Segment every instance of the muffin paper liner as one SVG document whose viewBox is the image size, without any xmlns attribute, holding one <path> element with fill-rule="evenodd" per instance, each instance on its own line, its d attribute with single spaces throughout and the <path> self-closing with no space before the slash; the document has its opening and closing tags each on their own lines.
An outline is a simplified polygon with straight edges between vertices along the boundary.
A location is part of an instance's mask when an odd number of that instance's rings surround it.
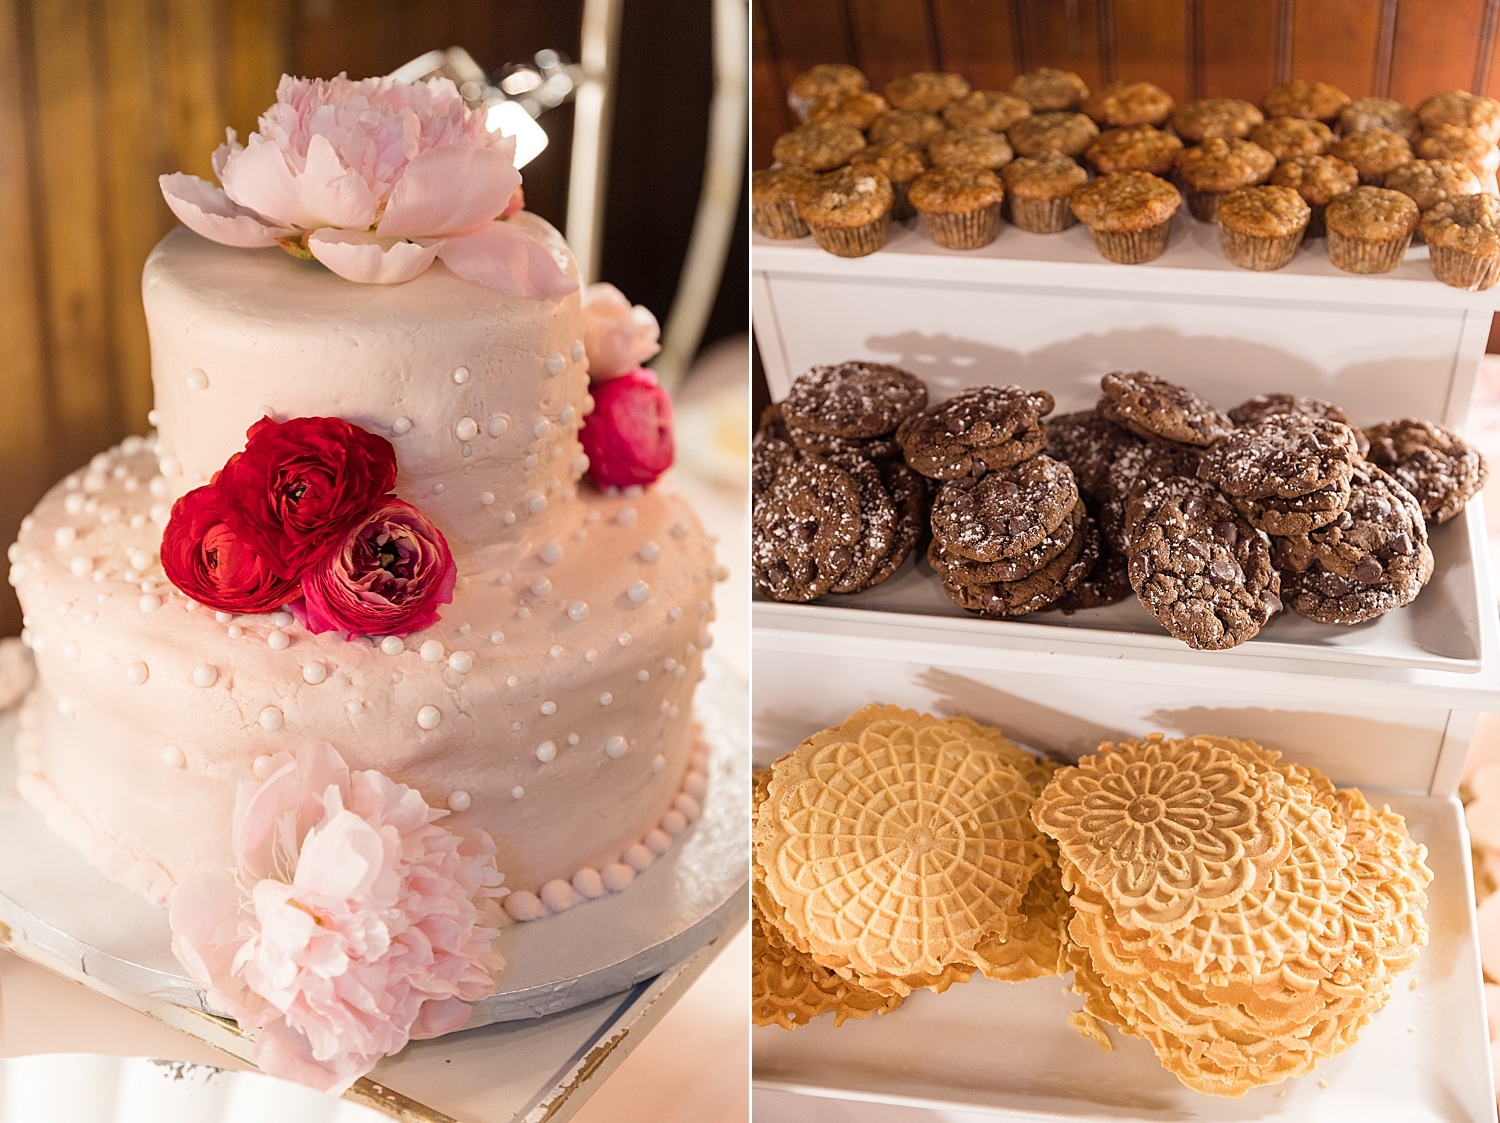
<svg viewBox="0 0 1500 1123">
<path fill-rule="evenodd" d="M 1367 241 L 1347 237 L 1330 228 L 1327 232 L 1328 253 L 1329 259 L 1336 267 L 1349 272 L 1364 274 L 1387 272 L 1399 265 L 1411 241 L 1410 233 L 1390 241 L 1381 242 Z"/>
<path fill-rule="evenodd" d="M 919 211 L 924 225 L 933 241 L 942 247 L 959 250 L 976 249 L 993 242 L 999 233 L 1001 221 L 1000 203 L 996 202 L 977 211 L 961 214 L 938 214 Z"/>
<path fill-rule="evenodd" d="M 1429 247 L 1430 262 L 1434 276 L 1445 284 L 1470 291 L 1482 291 L 1493 287 L 1500 279 L 1500 257 L 1484 257 L 1434 245 Z"/>
<path fill-rule="evenodd" d="M 1194 218 L 1207 223 L 1217 223 L 1218 219 L 1217 215 L 1219 204 L 1226 193 L 1201 191 L 1185 185 L 1184 192 L 1189 209 Z"/>
<path fill-rule="evenodd" d="M 834 255 L 849 258 L 865 256 L 875 252 L 883 246 L 888 238 L 891 218 L 889 210 L 878 219 L 861 226 L 849 228 L 821 227 L 809 223 L 809 229 L 820 247 Z"/>
<path fill-rule="evenodd" d="M 1289 235 L 1278 237 L 1263 237 L 1244 234 L 1231 229 L 1220 223 L 1221 243 L 1225 258 L 1239 267 L 1259 271 L 1269 271 L 1282 268 L 1291 262 L 1304 237 L 1304 230 L 1300 229 Z"/>
<path fill-rule="evenodd" d="M 1067 197 L 1050 200 L 1041 200 L 1008 196 L 1012 222 L 1019 228 L 1029 232 L 1043 234 L 1058 233 L 1069 228 L 1078 221 L 1071 208 L 1071 199 Z"/>
<path fill-rule="evenodd" d="M 1171 224 L 1170 220 L 1139 231 L 1111 231 L 1089 228 L 1097 249 L 1108 260 L 1122 264 L 1141 264 L 1159 257 L 1167 248 Z"/>
<path fill-rule="evenodd" d="M 810 229 L 798 214 L 794 202 L 785 201 L 780 203 L 757 204 L 752 207 L 752 224 L 755 232 L 767 237 L 785 240 L 802 238 L 808 235 Z"/>
</svg>

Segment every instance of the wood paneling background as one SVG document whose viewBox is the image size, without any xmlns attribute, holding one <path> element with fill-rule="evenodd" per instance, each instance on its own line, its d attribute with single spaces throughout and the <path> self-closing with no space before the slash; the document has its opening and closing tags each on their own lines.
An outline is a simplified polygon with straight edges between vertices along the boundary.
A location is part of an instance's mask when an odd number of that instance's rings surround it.
<svg viewBox="0 0 1500 1123">
<path fill-rule="evenodd" d="M 550 47 L 577 58 L 582 0 L 170 0 L 0 0 L 0 444 L 0 542 L 10 543 L 22 516 L 57 478 L 130 432 L 144 432 L 152 397 L 145 325 L 139 296 L 140 270 L 150 248 L 175 222 L 156 189 L 158 174 L 180 170 L 211 178 L 209 158 L 229 125 L 246 137 L 284 72 L 316 76 L 384 74 L 430 48 L 463 45 L 487 71 Z M 709 6 L 662 0 L 625 0 L 602 273 L 664 319 L 672 300 L 700 188 L 712 81 Z M 572 110 L 563 106 L 543 118 L 552 143 L 524 172 L 528 206 L 561 227 L 564 217 Z M 705 342 L 744 328 L 748 289 L 745 237 L 738 238 Z M 0 636 L 20 630 L 19 611 L 9 586 L 0 586 Z"/>
<path fill-rule="evenodd" d="M 794 123 L 784 100 L 788 82 L 798 73 L 817 62 L 849 62 L 864 69 L 876 90 L 896 75 L 915 70 L 953 70 L 964 74 L 979 88 L 1004 89 L 1016 73 L 1044 65 L 1075 70 L 1090 84 L 1113 80 L 1150 80 L 1179 98 L 1231 95 L 1255 101 L 1270 84 L 1295 77 L 1330 81 L 1353 96 L 1388 95 L 1412 104 L 1431 93 L 1458 87 L 1500 97 L 1500 61 L 1494 48 L 1500 0 L 753 0 L 753 167 L 768 167 L 773 140 Z"/>
</svg>

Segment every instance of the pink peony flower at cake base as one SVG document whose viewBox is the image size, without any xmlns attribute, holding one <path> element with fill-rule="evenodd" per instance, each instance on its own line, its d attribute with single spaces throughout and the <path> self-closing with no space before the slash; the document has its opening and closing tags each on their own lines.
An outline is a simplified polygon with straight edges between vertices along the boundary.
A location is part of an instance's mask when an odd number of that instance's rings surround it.
<svg viewBox="0 0 1500 1123">
<path fill-rule="evenodd" d="M 262 613 L 276 611 L 299 596 L 298 582 L 279 577 L 260 555 L 227 525 L 216 488 L 211 485 L 195 489 L 176 501 L 163 535 L 160 556 L 167 579 L 186 596 L 211 610 L 235 613 Z"/>
<path fill-rule="evenodd" d="M 263 1070 L 337 1095 L 410 1040 L 438 1036 L 463 1026 L 472 1003 L 492 992 L 504 959 L 491 948 L 504 890 L 493 841 L 484 830 L 451 831 L 435 823 L 449 812 L 429 808 L 419 793 L 374 770 L 351 772 L 337 751 L 322 742 L 306 742 L 296 753 L 273 756 L 265 780 L 242 779 L 238 785 L 232 827 L 235 867 L 230 876 L 198 875 L 179 884 L 168 904 L 174 953 L 216 1008 L 257 1031 L 256 1062 Z"/>
<path fill-rule="evenodd" d="M 674 455 L 671 400 L 648 368 L 639 368 L 591 387 L 595 405 L 579 431 L 578 438 L 589 459 L 589 474 L 601 488 L 651 484 L 673 464 Z"/>
<path fill-rule="evenodd" d="M 586 287 L 581 298 L 585 322 L 584 346 L 589 362 L 589 373 L 592 380 L 601 381 L 628 373 L 641 366 L 660 351 L 660 329 L 655 316 L 643 305 L 632 305 L 619 289 L 609 283 L 595 283 Z"/>
<path fill-rule="evenodd" d="M 258 130 L 241 146 L 233 129 L 211 160 L 222 187 L 183 173 L 160 176 L 160 187 L 172 212 L 193 231 L 222 244 L 248 248 L 281 245 L 298 255 L 309 254 L 339 276 L 355 282 L 390 284 L 412 280 L 440 258 L 463 277 L 519 296 L 554 299 L 578 288 L 555 258 L 517 226 L 498 237 L 493 230 L 524 203 L 514 159 L 515 139 L 488 131 L 485 108 L 469 110 L 452 82 L 442 78 L 414 84 L 380 77 L 355 82 L 342 75 L 328 81 L 282 76 L 275 104 L 259 117 Z"/>
<path fill-rule="evenodd" d="M 302 577 L 303 600 L 290 606 L 303 625 L 311 632 L 344 631 L 352 638 L 369 635 L 405 635 L 436 623 L 440 606 L 451 602 L 456 580 L 456 565 L 442 533 L 414 507 L 392 496 L 373 510 L 337 547 Z"/>
</svg>

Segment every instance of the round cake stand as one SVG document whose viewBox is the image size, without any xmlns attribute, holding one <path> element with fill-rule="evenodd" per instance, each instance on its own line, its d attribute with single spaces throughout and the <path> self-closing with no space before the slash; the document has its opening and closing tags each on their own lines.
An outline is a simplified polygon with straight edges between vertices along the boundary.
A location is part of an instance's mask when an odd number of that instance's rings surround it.
<svg viewBox="0 0 1500 1123">
<path fill-rule="evenodd" d="M 701 817 L 627 889 L 538 921 L 514 924 L 502 930 L 495 944 L 506 960 L 497 992 L 475 1005 L 466 1028 L 546 1016 L 623 991 L 682 962 L 744 917 L 748 875 L 749 817 L 748 691 L 746 682 L 717 658 L 709 657 L 693 704 L 711 754 L 709 784 Z M 185 975 L 171 951 L 167 913 L 108 880 L 46 828 L 39 814 L 15 794 L 15 717 L 14 711 L 0 717 L 0 943 L 24 944 L 109 987 L 216 1014 L 201 988 Z"/>
</svg>

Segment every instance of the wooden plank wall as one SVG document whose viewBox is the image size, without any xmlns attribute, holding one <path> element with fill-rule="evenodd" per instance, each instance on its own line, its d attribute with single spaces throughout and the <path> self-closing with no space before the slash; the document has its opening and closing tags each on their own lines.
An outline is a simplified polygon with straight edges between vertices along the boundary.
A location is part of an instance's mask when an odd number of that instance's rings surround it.
<svg viewBox="0 0 1500 1123">
<path fill-rule="evenodd" d="M 1500 0 L 753 0 L 753 167 L 768 167 L 773 140 L 793 123 L 785 102 L 786 86 L 795 75 L 814 63 L 843 61 L 862 67 L 876 89 L 897 75 L 914 70 L 953 70 L 964 74 L 979 88 L 1004 89 L 1016 73 L 1044 65 L 1075 70 L 1091 84 L 1114 80 L 1150 80 L 1178 97 L 1233 96 L 1256 100 L 1269 85 L 1295 76 L 1332 82 L 1355 97 L 1384 94 L 1412 104 L 1431 93 L 1456 87 L 1500 97 L 1500 61 L 1494 48 Z"/>
</svg>

